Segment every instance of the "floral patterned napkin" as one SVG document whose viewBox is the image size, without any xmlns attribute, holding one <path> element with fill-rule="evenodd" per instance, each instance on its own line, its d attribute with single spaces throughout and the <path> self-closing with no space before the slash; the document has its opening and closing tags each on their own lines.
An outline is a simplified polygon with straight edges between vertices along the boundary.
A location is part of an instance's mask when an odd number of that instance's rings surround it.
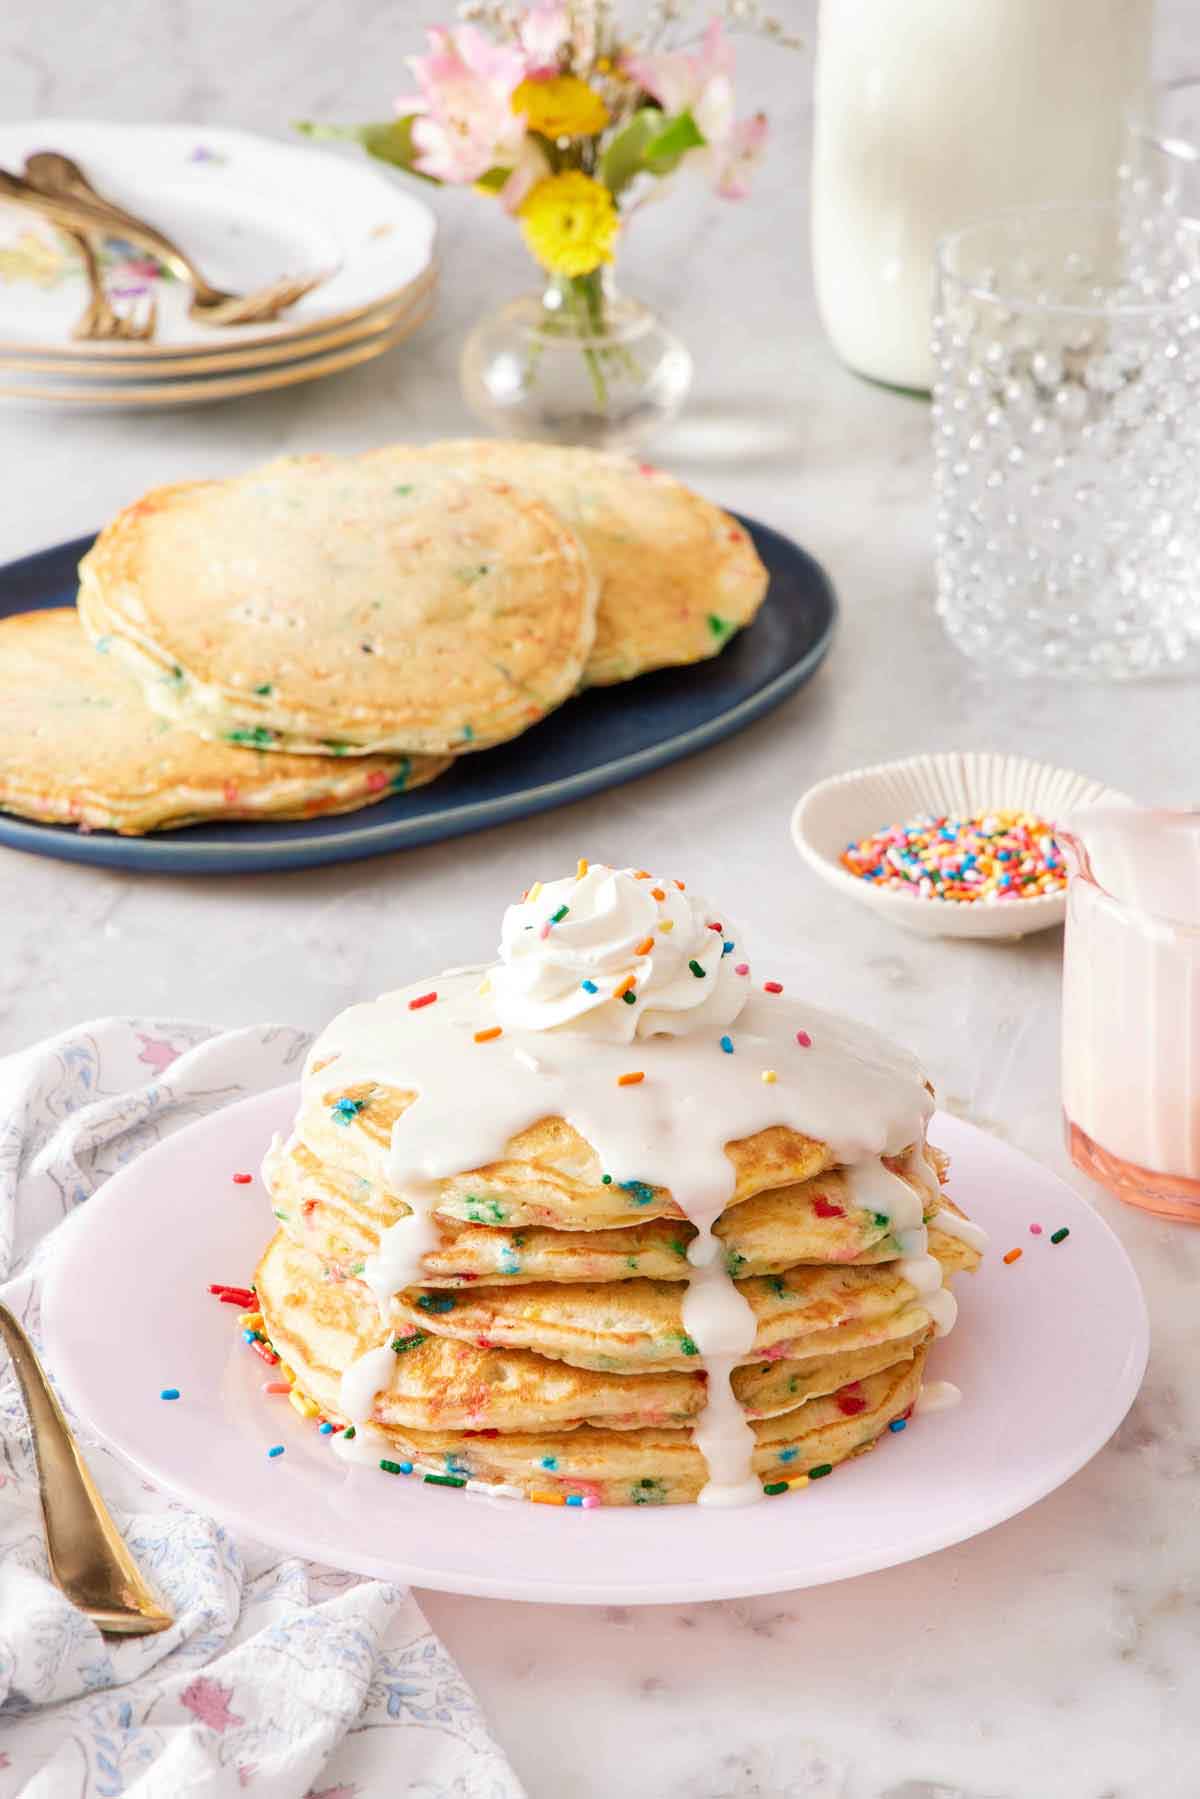
<svg viewBox="0 0 1200 1799">
<path fill-rule="evenodd" d="M 30 1435 L 14 1376 L 6 1363 L 0 1371 L 0 1794 L 32 1799 L 179 1799 L 209 1799 L 247 1792 L 257 1799 L 366 1799 L 375 1795 L 418 1795 L 420 1799 L 521 1799 L 523 1790 L 488 1729 L 473 1695 L 406 1588 L 310 1564 L 242 1539 L 163 1494 L 82 1434 L 88 1462 L 137 1560 L 151 1576 L 177 1621 L 166 1633 L 139 1639 L 104 1639 L 48 1579 Z M 0 1062 L 0 1294 L 39 1344 L 39 1283 L 59 1230 L 110 1174 L 184 1123 L 297 1074 L 308 1040 L 288 1027 L 266 1027 L 221 1033 L 197 1024 L 108 1018 Z"/>
</svg>

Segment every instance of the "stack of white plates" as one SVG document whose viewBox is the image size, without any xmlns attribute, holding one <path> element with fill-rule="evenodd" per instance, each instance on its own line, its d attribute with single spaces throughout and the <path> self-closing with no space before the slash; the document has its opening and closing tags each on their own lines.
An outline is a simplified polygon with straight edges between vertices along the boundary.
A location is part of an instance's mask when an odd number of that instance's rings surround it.
<svg viewBox="0 0 1200 1799">
<path fill-rule="evenodd" d="M 216 327 L 188 315 L 189 289 L 141 251 L 112 239 L 101 250 L 106 288 L 117 311 L 144 312 L 153 298 L 158 319 L 152 340 L 82 341 L 71 336 L 89 296 L 82 262 L 71 241 L 27 208 L 0 201 L 0 400 L 21 405 L 94 409 L 158 409 L 240 397 L 317 379 L 379 356 L 411 334 L 430 311 L 436 276 L 434 218 L 429 208 L 368 161 L 209 127 L 112 124 L 46 119 L 0 126 L 0 167 L 20 175 L 27 154 L 54 149 L 76 160 L 101 194 L 157 226 L 193 257 L 209 282 L 231 292 L 245 293 L 286 277 L 324 273 L 320 284 L 275 321 Z"/>
</svg>

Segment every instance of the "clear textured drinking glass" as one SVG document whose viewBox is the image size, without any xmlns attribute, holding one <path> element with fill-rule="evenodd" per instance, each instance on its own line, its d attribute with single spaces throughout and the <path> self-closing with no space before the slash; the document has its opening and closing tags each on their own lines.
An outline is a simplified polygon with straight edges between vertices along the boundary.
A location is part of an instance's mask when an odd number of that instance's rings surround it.
<svg viewBox="0 0 1200 1799">
<path fill-rule="evenodd" d="M 1127 110 L 1125 136 L 1119 174 L 1119 196 L 1128 223 L 1148 233 L 1169 232 L 1177 219 L 1200 219 L 1200 76 L 1188 76 L 1156 87 Z"/>
<path fill-rule="evenodd" d="M 966 655 L 1013 673 L 1109 680 L 1198 665 L 1200 641 L 1200 227 L 1180 219 L 1167 230 L 1158 212 L 1142 226 L 1117 207 L 1040 207 L 1011 212 L 954 233 L 939 245 L 933 342 L 937 375 L 933 413 L 937 515 L 937 607 L 949 636 Z"/>
</svg>

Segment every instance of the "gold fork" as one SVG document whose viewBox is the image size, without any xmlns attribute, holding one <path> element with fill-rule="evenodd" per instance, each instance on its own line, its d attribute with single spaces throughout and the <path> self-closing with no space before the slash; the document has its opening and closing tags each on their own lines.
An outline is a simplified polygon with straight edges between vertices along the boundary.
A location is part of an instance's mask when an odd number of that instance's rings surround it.
<svg viewBox="0 0 1200 1799">
<path fill-rule="evenodd" d="M 63 227 L 63 233 L 77 248 L 82 258 L 89 289 L 89 300 L 71 332 L 74 340 L 146 340 L 153 337 L 156 323 L 156 302 L 151 298 L 148 309 L 140 318 L 118 313 L 109 300 L 104 284 L 98 259 L 88 234 Z"/>
<path fill-rule="evenodd" d="M 192 287 L 191 315 L 214 326 L 267 321 L 293 305 L 327 278 L 326 271 L 309 277 L 287 277 L 242 296 L 217 288 L 207 281 L 193 260 L 172 240 L 154 226 L 99 196 L 77 164 L 55 152 L 44 152 L 28 159 L 27 170 L 38 173 L 37 182 L 0 170 L 0 196 L 30 207 L 61 226 L 124 239 L 148 250 Z"/>
<path fill-rule="evenodd" d="M 107 1633 L 117 1635 L 148 1635 L 169 1628 L 174 1620 L 159 1605 L 123 1541 L 101 1497 L 26 1334 L 12 1312 L 0 1302 L 0 1334 L 8 1347 L 31 1423 L 51 1575 L 66 1597 Z"/>
</svg>

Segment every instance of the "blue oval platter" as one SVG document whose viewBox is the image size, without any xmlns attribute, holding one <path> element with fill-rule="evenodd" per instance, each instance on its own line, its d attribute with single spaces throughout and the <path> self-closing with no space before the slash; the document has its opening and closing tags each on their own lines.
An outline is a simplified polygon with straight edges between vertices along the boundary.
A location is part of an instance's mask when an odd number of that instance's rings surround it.
<svg viewBox="0 0 1200 1799">
<path fill-rule="evenodd" d="M 547 810 L 630 780 L 712 745 L 776 707 L 813 675 L 828 650 L 836 617 L 836 599 L 825 570 L 799 546 L 767 526 L 743 518 L 771 580 L 756 622 L 707 663 L 643 675 L 631 683 L 586 690 L 510 744 L 459 758 L 450 770 L 428 786 L 346 815 L 276 823 L 212 823 L 136 838 L 27 821 L 0 813 L 0 843 L 33 853 L 109 867 L 191 875 L 292 869 L 360 858 L 445 839 Z M 75 603 L 77 562 L 93 542 L 87 537 L 69 541 L 0 567 L 0 616 Z"/>
</svg>

